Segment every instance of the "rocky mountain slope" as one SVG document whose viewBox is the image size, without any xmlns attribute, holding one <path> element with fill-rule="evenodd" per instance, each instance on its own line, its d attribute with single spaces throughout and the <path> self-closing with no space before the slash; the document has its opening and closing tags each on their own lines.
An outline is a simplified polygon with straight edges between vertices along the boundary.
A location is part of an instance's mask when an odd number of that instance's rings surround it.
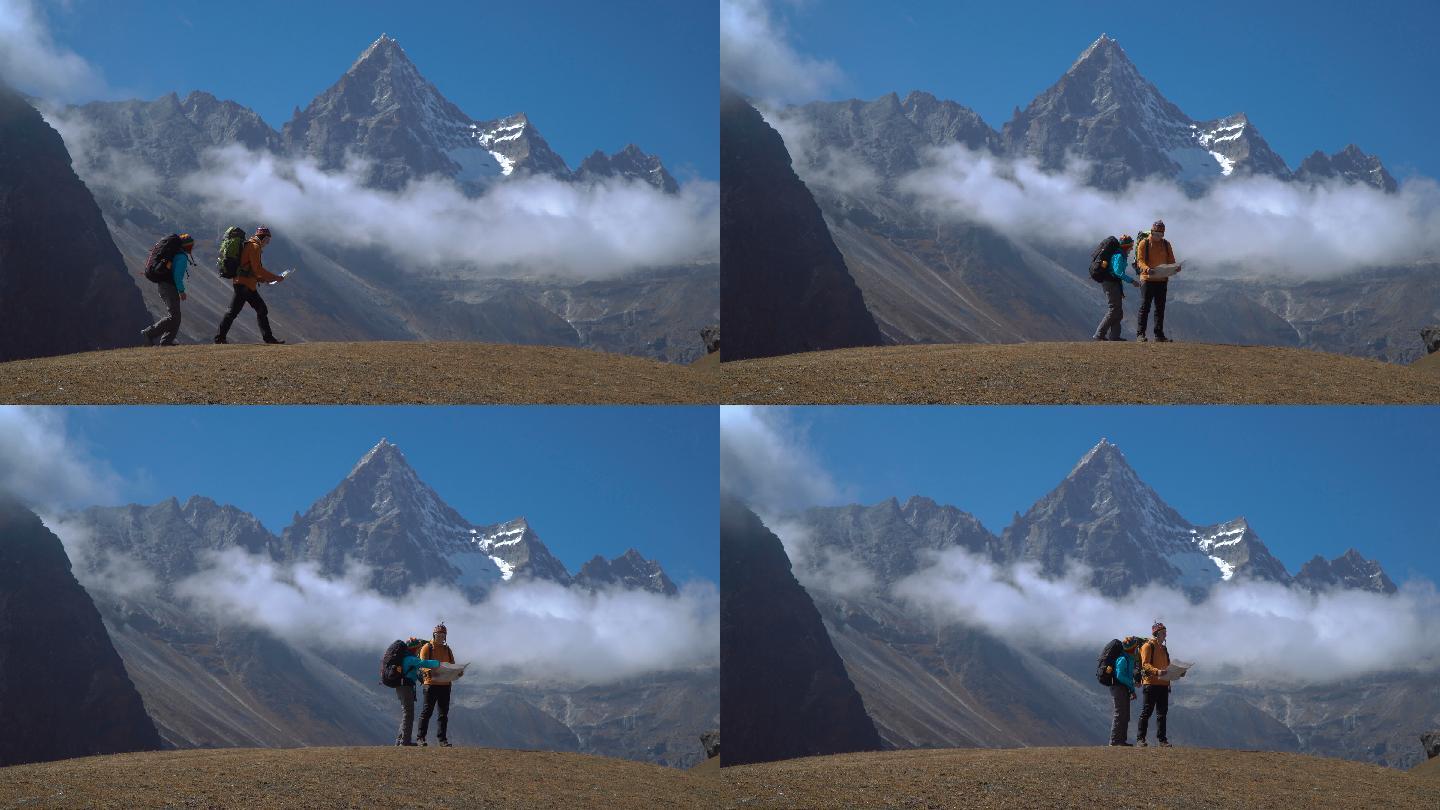
<svg viewBox="0 0 1440 810">
<path fill-rule="evenodd" d="M 881 741 L 809 595 L 791 573 L 790 562 L 778 538 L 740 500 L 721 494 L 721 576 L 724 587 L 721 609 L 721 700 L 726 712 L 721 717 L 725 766 L 838 752 L 879 749 Z"/>
<path fill-rule="evenodd" d="M 152 322 L 106 227 L 95 198 L 77 176 L 62 139 L 24 98 L 0 81 L 0 361 L 130 345 L 138 342 L 138 331 Z"/>
<path fill-rule="evenodd" d="M 207 182 L 203 159 L 210 150 L 242 147 L 262 156 L 304 156 L 330 172 L 345 169 L 347 157 L 365 161 L 364 183 L 392 191 L 423 177 L 451 178 L 473 196 L 512 178 L 541 175 L 579 184 L 614 178 L 642 181 L 670 193 L 679 188 L 659 160 L 632 145 L 613 155 L 594 155 L 573 173 L 523 112 L 486 120 L 471 119 L 427 81 L 394 39 L 384 35 L 369 46 L 335 83 L 275 132 L 249 108 L 196 91 L 183 100 L 172 94 L 153 101 L 95 102 L 50 113 L 66 136 L 80 173 L 96 196 L 112 235 L 133 272 L 157 235 L 176 230 L 194 232 L 206 250 L 228 225 L 239 224 L 203 205 L 192 182 Z M 304 267 L 306 281 L 278 290 L 268 301 L 277 330 L 290 340 L 476 340 L 600 348 L 681 363 L 703 355 L 698 329 L 718 319 L 718 266 L 709 260 L 604 279 L 574 280 L 541 268 L 522 268 L 498 277 L 457 268 L 444 274 L 420 274 L 385 254 L 279 229 L 265 258 L 276 267 Z M 181 335 L 190 342 L 208 341 L 229 301 L 230 288 L 203 264 L 194 274 Z M 241 318 L 233 334 L 243 340 L 255 339 L 253 319 Z M 137 281 L 152 311 L 159 311 L 148 282 Z"/>
<path fill-rule="evenodd" d="M 881 343 L 880 334 L 812 196 L 791 167 L 791 158 L 782 139 L 744 98 L 726 87 L 721 98 L 721 232 L 723 264 L 721 302 L 728 334 L 724 359 L 732 360 Z"/>
<path fill-rule="evenodd" d="M 83 552 L 76 565 L 165 743 L 182 748 L 201 747 L 389 744 L 394 738 L 394 694 L 378 685 L 374 669 L 385 640 L 376 640 L 376 653 L 338 652 L 321 644 L 294 644 L 269 632 L 197 608 L 186 579 L 212 568 L 214 552 L 245 552 L 283 568 L 308 562 L 324 575 L 338 576 L 353 562 L 373 567 L 372 588 L 391 597 L 429 583 L 457 588 L 477 598 L 518 580 L 541 579 L 584 587 L 618 586 L 670 595 L 677 591 L 660 566 L 633 550 L 612 560 L 593 561 L 573 578 L 523 518 L 486 526 L 468 522 L 426 485 L 395 445 L 382 440 L 356 464 L 347 477 L 277 536 L 240 509 L 199 497 L 147 506 L 93 507 L 63 517 L 62 529 Z M 697 735 L 718 721 L 718 676 L 713 666 L 594 684 L 516 679 L 466 683 L 455 692 L 450 739 L 458 744 L 582 751 L 685 767 L 704 759 Z M 459 653 L 484 647 L 484 628 L 457 628 L 452 637 Z M 594 573 L 603 570 L 626 573 L 602 581 Z"/>
<path fill-rule="evenodd" d="M 0 491 L 0 650 L 0 705 L 5 706 L 6 733 L 0 741 L 0 766 L 111 753 L 159 749 L 162 741 L 106 630 L 95 604 L 76 579 L 61 541 L 23 504 L 8 493 Z"/>
</svg>

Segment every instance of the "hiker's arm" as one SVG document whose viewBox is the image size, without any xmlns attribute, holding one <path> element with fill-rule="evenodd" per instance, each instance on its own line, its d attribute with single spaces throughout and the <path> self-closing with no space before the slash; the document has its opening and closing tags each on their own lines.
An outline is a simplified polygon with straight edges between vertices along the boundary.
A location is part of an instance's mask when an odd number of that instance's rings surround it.
<svg viewBox="0 0 1440 810">
<path fill-rule="evenodd" d="M 186 291 L 184 281 L 188 264 L 188 256 L 182 252 L 176 256 L 173 262 L 173 279 L 179 293 L 183 296 Z"/>
<path fill-rule="evenodd" d="M 1153 652 L 1153 647 L 1149 644 L 1142 646 L 1140 656 L 1142 676 L 1158 672 L 1151 664 Z"/>
<path fill-rule="evenodd" d="M 273 273 L 266 269 L 258 258 L 255 264 L 257 279 L 262 282 L 279 281 L 283 280 L 283 277 Z"/>
<path fill-rule="evenodd" d="M 1124 272 L 1126 258 L 1123 253 L 1117 253 L 1112 256 L 1111 265 L 1111 271 L 1113 276 L 1119 280 L 1133 285 L 1137 282 Z"/>
</svg>

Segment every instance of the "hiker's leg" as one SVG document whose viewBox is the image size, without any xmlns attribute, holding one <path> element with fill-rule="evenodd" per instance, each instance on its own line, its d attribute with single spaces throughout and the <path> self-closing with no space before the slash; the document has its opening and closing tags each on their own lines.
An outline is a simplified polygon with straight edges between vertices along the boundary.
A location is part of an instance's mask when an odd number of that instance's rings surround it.
<svg viewBox="0 0 1440 810">
<path fill-rule="evenodd" d="M 435 686 L 428 685 L 424 687 L 424 700 L 419 722 L 417 738 L 422 740 L 427 737 L 429 722 L 432 715 L 437 697 L 435 690 Z M 443 732 L 441 736 L 443 739 Z"/>
<path fill-rule="evenodd" d="M 451 692 L 451 685 L 446 685 L 434 687 L 438 693 L 437 700 L 439 708 L 437 736 L 439 741 L 444 742 L 448 740 L 448 715 Z"/>
<path fill-rule="evenodd" d="M 1098 327 L 1094 337 L 1099 338 L 1111 339 L 1118 338 L 1120 322 L 1123 315 L 1123 291 L 1118 281 L 1110 280 L 1102 284 L 1107 300 L 1107 312 Z"/>
<path fill-rule="evenodd" d="M 230 306 L 219 327 L 216 336 L 217 340 L 225 339 L 231 326 L 248 299 L 245 294 L 249 291 L 243 286 L 236 284 L 233 288 L 232 300 Z"/>
<path fill-rule="evenodd" d="M 1170 689 L 1168 686 L 1156 686 L 1156 720 L 1157 740 L 1161 742 L 1167 742 L 1167 720 Z"/>
<path fill-rule="evenodd" d="M 1164 323 L 1168 282 L 1165 282 L 1157 285 L 1157 289 L 1154 294 L 1155 318 L 1155 323 L 1154 332 L 1156 336 L 1164 336 Z"/>
<path fill-rule="evenodd" d="M 1147 734 L 1149 719 L 1155 709 L 1154 696 L 1154 687 L 1146 685 L 1142 687 L 1143 704 L 1139 717 L 1137 732 L 1137 739 L 1145 739 Z"/>
<path fill-rule="evenodd" d="M 1109 743 L 1116 744 L 1126 742 L 1128 731 L 1130 708 L 1129 691 L 1121 684 L 1115 681 L 1110 688 L 1113 704 L 1112 723 Z"/>
<path fill-rule="evenodd" d="M 152 340 L 158 336 L 164 335 L 169 329 L 170 322 L 173 317 L 178 306 L 178 295 L 175 299 L 175 305 L 171 303 L 171 298 L 167 291 L 174 292 L 175 286 L 161 283 L 156 285 L 157 294 L 166 308 L 167 315 L 149 326 L 143 333 L 147 340 Z"/>
<path fill-rule="evenodd" d="M 258 324 L 263 338 L 269 339 L 273 337 L 270 324 L 268 317 L 268 307 L 257 291 L 249 292 L 249 302 L 256 313 Z"/>
<path fill-rule="evenodd" d="M 169 316 L 163 321 L 164 327 L 156 332 L 164 343 L 174 343 L 180 327 L 182 314 L 179 293 L 174 284 L 163 284 L 157 285 L 160 289 L 162 299 L 166 304 Z"/>
<path fill-rule="evenodd" d="M 1146 283 L 1141 286 L 1142 292 L 1142 300 L 1138 311 L 1137 330 L 1137 335 L 1142 336 L 1146 333 L 1147 323 L 1156 284 L 1152 283 Z"/>
<path fill-rule="evenodd" d="M 412 743 L 412 733 L 414 717 L 414 710 L 416 697 L 414 684 L 407 678 L 402 680 L 401 685 L 395 690 L 402 707 L 402 717 L 397 736 L 397 743 Z"/>
</svg>

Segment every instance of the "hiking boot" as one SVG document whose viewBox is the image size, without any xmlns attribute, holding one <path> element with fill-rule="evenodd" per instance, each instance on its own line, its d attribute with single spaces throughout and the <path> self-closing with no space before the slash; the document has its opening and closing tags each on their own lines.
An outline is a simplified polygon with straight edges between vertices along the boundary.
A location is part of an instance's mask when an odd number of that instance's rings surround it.
<svg viewBox="0 0 1440 810">
<path fill-rule="evenodd" d="M 227 344 L 228 342 L 225 336 L 217 336 L 212 340 L 216 344 Z"/>
<path fill-rule="evenodd" d="M 1111 747 L 1134 747 L 1131 743 L 1127 742 L 1112 742 L 1108 744 Z"/>
<path fill-rule="evenodd" d="M 268 344 L 284 344 L 286 341 L 279 339 L 275 338 L 272 334 L 263 338 L 264 342 Z"/>
<path fill-rule="evenodd" d="M 397 741 L 396 746 L 399 747 L 417 747 L 417 743 L 410 741 Z"/>
<path fill-rule="evenodd" d="M 1141 747 L 1149 747 L 1146 739 L 1142 737 L 1137 739 L 1136 746 Z"/>
<path fill-rule="evenodd" d="M 447 747 L 445 748 L 453 747 L 449 741 L 445 739 L 440 739 L 437 744 L 441 747 Z"/>
<path fill-rule="evenodd" d="M 1148 338 L 1143 334 L 1137 336 L 1137 342 L 1148 342 Z"/>
<path fill-rule="evenodd" d="M 1127 342 L 1128 339 L 1121 337 L 1114 337 L 1108 339 L 1112 341 Z"/>
<path fill-rule="evenodd" d="M 1093 341 L 1107 341 L 1110 339 L 1099 335 L 1091 337 Z"/>
<path fill-rule="evenodd" d="M 1158 747 L 1165 748 L 1170 748 L 1173 746 L 1166 740 L 1158 740 Z"/>
<path fill-rule="evenodd" d="M 425 737 L 421 737 L 416 739 L 416 744 L 420 747 L 429 747 Z"/>
<path fill-rule="evenodd" d="M 151 334 L 149 327 L 141 330 L 141 337 L 145 340 L 147 345 L 152 347 L 155 346 L 155 335 Z"/>
<path fill-rule="evenodd" d="M 1155 336 L 1155 342 L 1174 342 L 1167 337 L 1161 334 Z"/>
</svg>

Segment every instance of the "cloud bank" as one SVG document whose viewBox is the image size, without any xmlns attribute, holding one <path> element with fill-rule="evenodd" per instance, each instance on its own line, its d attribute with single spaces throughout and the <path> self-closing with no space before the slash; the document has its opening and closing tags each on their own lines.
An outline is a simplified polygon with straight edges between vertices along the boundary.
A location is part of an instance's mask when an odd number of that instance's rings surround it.
<svg viewBox="0 0 1440 810">
<path fill-rule="evenodd" d="M 103 82 L 97 70 L 82 57 L 54 41 L 39 3 L 34 0 L 0 0 L 0 79 L 22 91 L 53 98 L 72 99 L 82 94 L 100 92 L 103 88 Z"/>
<path fill-rule="evenodd" d="M 686 182 L 677 195 L 668 195 L 643 182 L 614 179 L 593 183 L 567 182 L 545 176 L 524 177 L 493 184 L 479 197 L 468 196 L 449 178 L 422 178 L 395 192 L 364 187 L 366 164 L 355 161 L 339 172 L 325 172 L 313 160 L 287 158 L 234 145 L 206 152 L 203 169 L 177 181 L 176 188 L 199 199 L 204 211 L 219 218 L 260 221 L 293 239 L 384 250 L 404 268 L 492 274 L 517 273 L 603 278 L 638 269 L 676 265 L 719 256 L 719 184 L 703 181 Z"/>
<path fill-rule="evenodd" d="M 1179 257 L 1191 271 L 1211 276 L 1260 278 L 1270 276 L 1329 277 L 1366 268 L 1440 260 L 1440 185 L 1428 178 L 1409 178 L 1394 195 L 1365 185 L 1334 180 L 1312 185 L 1261 176 L 1233 177 L 1212 183 L 1198 196 L 1192 196 L 1175 181 L 1153 179 L 1137 182 L 1115 193 L 1086 185 L 1091 163 L 1074 159 L 1060 172 L 1044 171 L 1034 159 L 1001 157 L 957 144 L 925 151 L 920 169 L 888 179 L 859 153 L 822 144 L 809 123 L 793 111 L 765 109 L 766 118 L 781 133 L 803 180 L 813 188 L 860 200 L 891 197 L 938 220 L 987 226 L 1010 237 L 1048 247 L 1088 252 L 1106 235 L 1135 234 L 1162 218 Z"/>
<path fill-rule="evenodd" d="M 81 503 L 94 503 L 111 499 L 117 488 L 118 478 L 108 464 L 91 456 L 79 441 L 70 435 L 63 410 L 37 407 L 0 406 L 0 491 L 9 492 L 40 511 Z"/>
<path fill-rule="evenodd" d="M 1148 634 L 1153 619 L 1160 618 L 1168 625 L 1170 650 L 1176 659 L 1198 662 L 1193 676 L 1200 680 L 1256 680 L 1321 683 L 1387 671 L 1432 671 L 1440 667 L 1440 596 L 1432 584 L 1411 582 L 1394 595 L 1337 589 L 1316 594 L 1271 583 L 1226 583 L 1213 589 L 1205 600 L 1194 604 L 1179 591 L 1152 585 L 1119 599 L 1107 598 L 1087 586 L 1088 572 L 1076 568 L 1060 579 L 1045 579 L 1033 565 L 1002 567 L 960 548 L 937 555 L 933 565 L 894 584 L 893 597 L 941 623 L 959 623 L 1044 649 L 1097 651 L 1108 638 Z"/>
<path fill-rule="evenodd" d="M 812 100 L 839 81 L 841 71 L 833 62 L 811 58 L 800 53 L 789 41 L 789 33 L 774 12 L 773 3 L 766 0 L 720 0 L 720 61 L 721 79 L 745 94 L 772 102 Z"/>
<path fill-rule="evenodd" d="M 638 590 L 611 589 L 592 593 L 547 582 L 523 582 L 497 587 L 481 602 L 473 604 L 461 593 L 448 587 L 425 586 L 394 600 L 367 588 L 369 570 L 356 565 L 342 579 L 326 579 L 311 565 L 285 567 L 235 548 L 213 556 L 211 567 L 177 584 L 174 592 L 192 608 L 222 623 L 238 623 L 267 631 L 292 644 L 342 651 L 374 651 L 392 639 L 427 633 L 442 618 L 457 641 L 471 638 L 472 666 L 467 677 L 601 683 L 657 672 L 719 664 L 718 590 L 710 583 L 688 583 L 675 598 Z"/>
</svg>

